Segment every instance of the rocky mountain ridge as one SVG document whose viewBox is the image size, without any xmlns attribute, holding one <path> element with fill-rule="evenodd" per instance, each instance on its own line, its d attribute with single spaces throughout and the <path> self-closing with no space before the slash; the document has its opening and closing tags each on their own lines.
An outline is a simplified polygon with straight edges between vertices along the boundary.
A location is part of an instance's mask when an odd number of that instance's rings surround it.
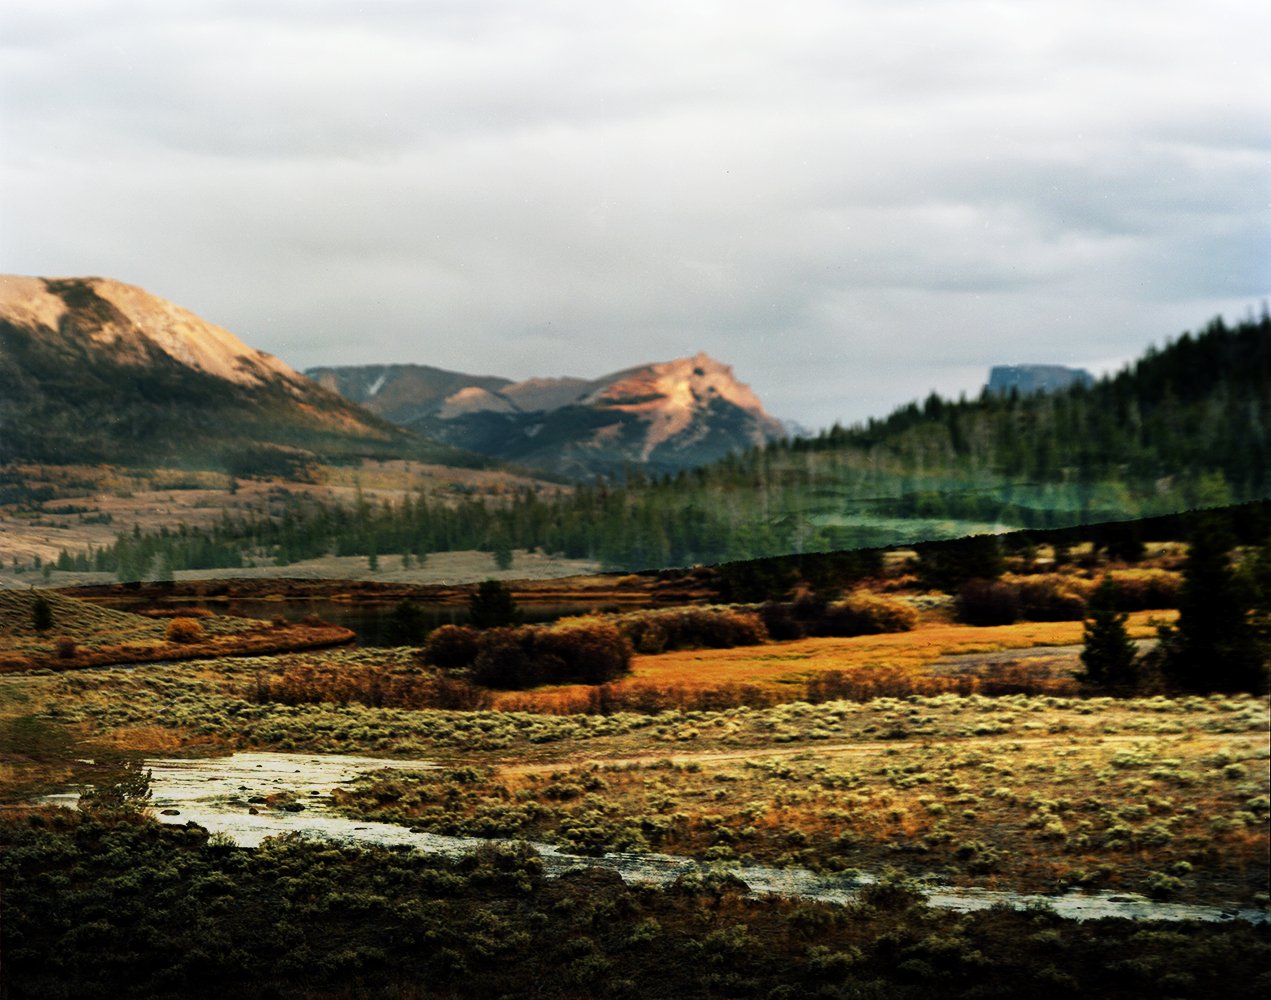
<svg viewBox="0 0 1271 1000">
<path fill-rule="evenodd" d="M 728 454 L 785 436 L 784 424 L 769 415 L 750 387 L 736 379 L 731 368 L 701 352 L 695 356 L 629 368 L 594 379 L 567 377 L 534 378 L 518 382 L 494 376 L 473 376 L 417 365 L 363 366 L 308 369 L 306 375 L 380 415 L 452 445 L 500 459 L 580 478 L 621 473 L 629 465 L 653 472 L 671 472 L 719 459 Z"/>
</svg>

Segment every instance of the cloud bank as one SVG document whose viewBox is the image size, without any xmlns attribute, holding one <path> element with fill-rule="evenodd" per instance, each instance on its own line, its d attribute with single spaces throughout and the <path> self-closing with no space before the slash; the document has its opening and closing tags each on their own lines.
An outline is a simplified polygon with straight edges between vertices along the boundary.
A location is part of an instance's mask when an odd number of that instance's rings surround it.
<svg viewBox="0 0 1271 1000">
<path fill-rule="evenodd" d="M 1034 361 L 1111 366 L 1220 312 L 1236 317 L 1271 294 L 1271 65 L 1262 52 L 1271 14 L 1255 2 L 956 2 L 635 3 L 616 8 L 561 0 L 345 3 L 286 0 L 116 3 L 17 2 L 0 9 L 0 271 L 33 274 L 101 274 L 134 283 L 186 306 L 293 365 L 413 361 L 477 373 L 591 375 L 704 350 L 732 364 L 775 414 L 813 426 L 877 415 L 929 391 L 978 391 L 990 364 Z"/>
</svg>

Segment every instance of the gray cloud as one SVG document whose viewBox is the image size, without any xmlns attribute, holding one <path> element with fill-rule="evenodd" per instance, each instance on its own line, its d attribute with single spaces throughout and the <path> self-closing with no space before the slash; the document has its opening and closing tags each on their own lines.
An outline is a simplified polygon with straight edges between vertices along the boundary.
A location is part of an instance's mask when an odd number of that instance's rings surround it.
<svg viewBox="0 0 1271 1000">
<path fill-rule="evenodd" d="M 0 271 L 108 275 L 139 284 L 205 315 L 292 364 L 416 361 L 483 373 L 588 375 L 704 349 L 732 363 L 776 413 L 814 426 L 876 414 L 929 391 L 976 391 L 990 363 L 1033 360 L 1111 365 L 1220 312 L 1239 314 L 1270 292 L 1271 75 L 1259 49 L 1271 16 L 1249 2 L 1031 5 L 973 2 L 640 3 L 616 8 L 574 2 L 145 2 L 14 2 L 0 11 Z"/>
</svg>

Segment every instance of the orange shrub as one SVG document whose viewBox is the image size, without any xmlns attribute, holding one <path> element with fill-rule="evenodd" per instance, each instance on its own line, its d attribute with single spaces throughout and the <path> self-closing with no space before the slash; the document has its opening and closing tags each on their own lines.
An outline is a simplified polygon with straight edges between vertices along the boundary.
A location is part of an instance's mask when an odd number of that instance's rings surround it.
<svg viewBox="0 0 1271 1000">
<path fill-rule="evenodd" d="M 913 607 L 897 599 L 874 594 L 864 590 L 854 592 L 842 601 L 828 606 L 817 626 L 818 634 L 830 636 L 844 636 L 867 635 L 911 631 L 918 623 L 918 613 Z"/>
<path fill-rule="evenodd" d="M 186 644 L 197 642 L 204 637 L 204 629 L 200 622 L 190 617 L 178 617 L 172 619 L 167 626 L 165 634 L 167 641 L 175 643 Z"/>
<path fill-rule="evenodd" d="M 595 616 L 613 622 L 637 651 L 648 654 L 654 654 L 669 650 L 692 648 L 727 648 L 763 643 L 769 636 L 760 615 L 756 612 L 716 607 L 681 607 L 683 608 L 642 610 L 609 616 Z"/>
</svg>

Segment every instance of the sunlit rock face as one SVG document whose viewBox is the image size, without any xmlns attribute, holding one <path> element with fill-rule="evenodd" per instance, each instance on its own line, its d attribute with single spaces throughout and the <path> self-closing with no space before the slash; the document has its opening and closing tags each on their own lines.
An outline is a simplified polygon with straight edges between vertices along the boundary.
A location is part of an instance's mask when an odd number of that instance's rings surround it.
<svg viewBox="0 0 1271 1000">
<path fill-rule="evenodd" d="M 700 353 L 695 356 L 631 368 L 592 380 L 564 377 L 512 381 L 491 376 L 475 376 L 412 365 L 310 369 L 307 375 L 379 414 L 457 447 L 579 478 L 619 474 L 635 467 L 646 473 L 672 472 L 713 461 L 730 453 L 783 437 L 785 425 L 769 415 L 749 387 L 735 378 L 731 367 Z"/>
<path fill-rule="evenodd" d="M 259 447 L 314 453 L 355 453 L 401 443 L 409 437 L 387 422 L 320 387 L 273 356 L 249 346 L 231 332 L 143 289 L 107 278 L 49 278 L 0 275 L 0 460 L 83 461 L 215 461 Z"/>
</svg>

